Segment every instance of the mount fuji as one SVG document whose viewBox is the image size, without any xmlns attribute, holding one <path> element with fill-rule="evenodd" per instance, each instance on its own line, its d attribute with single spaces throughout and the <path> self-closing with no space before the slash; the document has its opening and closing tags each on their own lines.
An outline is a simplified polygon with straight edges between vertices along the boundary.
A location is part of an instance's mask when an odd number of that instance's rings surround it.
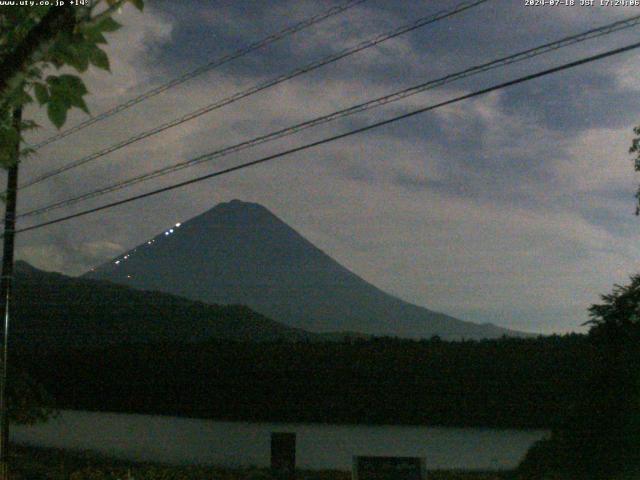
<svg viewBox="0 0 640 480">
<path fill-rule="evenodd" d="M 428 338 L 437 335 L 444 339 L 477 339 L 527 335 L 490 324 L 478 324 L 461 320 L 404 301 L 382 291 L 338 263 L 261 205 L 234 200 L 216 206 L 202 214 L 178 224 L 153 238 L 84 274 L 85 278 L 105 280 L 139 289 L 163 292 L 211 304 L 242 304 L 272 319 L 290 326 L 320 333 L 345 331 L 410 338 Z"/>
</svg>

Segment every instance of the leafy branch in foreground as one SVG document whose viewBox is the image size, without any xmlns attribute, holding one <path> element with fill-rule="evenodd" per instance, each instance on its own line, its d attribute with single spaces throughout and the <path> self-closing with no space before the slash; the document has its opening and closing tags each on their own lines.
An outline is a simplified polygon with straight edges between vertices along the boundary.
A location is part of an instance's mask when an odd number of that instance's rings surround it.
<svg viewBox="0 0 640 480">
<path fill-rule="evenodd" d="M 57 7 L 38 6 L 17 8 L 13 6 L 0 6 L 0 166 L 7 168 L 15 162 L 14 155 L 16 142 L 21 142 L 23 132 L 37 127 L 36 123 L 26 118 L 16 127 L 12 121 L 13 111 L 36 101 L 41 107 L 46 107 L 49 120 L 59 129 L 63 126 L 72 107 L 89 113 L 84 97 L 89 93 L 82 79 L 77 75 L 61 71 L 70 67 L 80 73 L 86 72 L 90 65 L 109 72 L 110 67 L 108 57 L 102 46 L 108 43 L 105 35 L 119 29 L 120 25 L 111 16 L 126 3 L 130 3 L 140 10 L 144 7 L 143 0 L 99 0 L 86 6 L 75 6 L 69 5 Z"/>
<path fill-rule="evenodd" d="M 59 129 L 66 121 L 68 111 L 74 107 L 89 113 L 84 97 L 89 93 L 82 79 L 68 71 L 73 68 L 79 73 L 85 73 L 90 65 L 108 71 L 110 67 L 108 56 L 102 48 L 107 42 L 105 34 L 116 31 L 120 26 L 111 16 L 128 1 L 142 11 L 144 0 L 87 0 L 87 6 L 75 6 L 68 2 L 62 6 L 0 6 L 0 166 L 8 171 L 6 192 L 1 195 L 6 204 L 5 212 L 4 247 L 1 289 L 7 327 L 9 316 L 9 302 L 13 273 L 13 258 L 18 162 L 31 151 L 22 145 L 24 132 L 39 127 L 34 121 L 23 117 L 24 107 L 36 100 L 41 107 L 46 107 L 49 120 Z M 6 351 L 2 355 L 3 362 L 0 394 L 0 477 L 6 478 L 8 433 L 6 391 L 9 384 L 11 396 L 9 414 L 15 422 L 33 423 L 47 418 L 52 413 L 46 406 L 46 394 L 36 383 L 26 378 L 12 377 L 9 383 Z M 5 333 L 5 346 L 8 338 L 8 329 Z"/>
</svg>

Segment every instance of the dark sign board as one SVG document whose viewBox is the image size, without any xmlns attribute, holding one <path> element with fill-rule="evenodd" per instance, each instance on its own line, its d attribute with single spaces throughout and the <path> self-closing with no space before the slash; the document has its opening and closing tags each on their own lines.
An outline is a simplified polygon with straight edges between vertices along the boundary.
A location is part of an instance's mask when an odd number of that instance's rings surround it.
<svg viewBox="0 0 640 480">
<path fill-rule="evenodd" d="M 294 478 L 295 473 L 296 453 L 296 434 L 287 432 L 271 432 L 271 468 L 279 477 L 286 478 Z"/>
<path fill-rule="evenodd" d="M 426 476 L 425 464 L 424 459 L 416 457 L 360 456 L 354 457 L 352 478 L 355 480 L 424 480 Z"/>
</svg>

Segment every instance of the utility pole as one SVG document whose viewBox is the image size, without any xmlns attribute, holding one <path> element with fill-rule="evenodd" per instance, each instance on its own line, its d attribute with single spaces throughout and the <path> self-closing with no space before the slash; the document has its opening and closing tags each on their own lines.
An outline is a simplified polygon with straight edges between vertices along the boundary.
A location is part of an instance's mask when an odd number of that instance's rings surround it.
<svg viewBox="0 0 640 480">
<path fill-rule="evenodd" d="M 22 109 L 18 108 L 13 111 L 13 125 L 18 133 L 18 138 L 15 146 L 13 163 L 7 170 L 7 181 L 4 226 L 2 270 L 0 280 L 0 298 L 2 302 L 2 310 L 4 322 L 4 333 L 2 355 L 2 369 L 0 379 L 0 480 L 8 480 L 9 476 L 8 462 L 9 458 L 9 426 L 7 394 L 9 331 L 12 287 L 13 281 L 14 246 L 17 197 L 18 172 L 20 152 L 20 129 L 22 117 Z"/>
</svg>

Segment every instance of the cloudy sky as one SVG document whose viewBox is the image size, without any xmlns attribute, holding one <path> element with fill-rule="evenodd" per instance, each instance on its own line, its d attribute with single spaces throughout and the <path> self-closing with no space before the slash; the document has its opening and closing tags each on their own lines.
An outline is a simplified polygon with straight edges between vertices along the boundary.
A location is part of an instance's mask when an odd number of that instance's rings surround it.
<svg viewBox="0 0 640 480">
<path fill-rule="evenodd" d="M 148 239 L 168 226 L 235 198 L 261 203 L 335 259 L 370 282 L 406 300 L 465 319 L 543 333 L 580 331 L 589 305 L 638 270 L 640 222 L 634 215 L 634 193 L 638 182 L 628 150 L 634 125 L 640 122 L 640 52 L 632 52 L 470 100 L 246 170 L 88 216 L 22 234 L 18 240 L 18 256 L 41 268 L 77 275 Z M 213 150 L 512 53 L 640 13 L 640 7 L 526 6 L 524 0 L 492 0 L 474 9 L 394 39 L 203 116 L 20 192 L 19 207 L 22 212 Z M 108 37 L 112 74 L 91 70 L 86 76 L 91 112 L 96 114 L 183 73 L 341 2 L 318 0 L 274 0 L 267 2 L 236 0 L 148 0 L 143 14 L 128 6 L 117 18 L 125 27 Z M 42 173 L 380 33 L 460 3 L 456 1 L 412 1 L 369 0 L 347 12 L 201 76 L 133 108 L 46 147 L 22 164 L 22 181 Z M 22 227 L 263 156 L 574 59 L 638 41 L 639 27 L 460 81 L 378 109 L 38 217 L 23 219 Z M 35 142 L 56 132 L 36 108 L 27 112 L 44 127 L 31 137 Z M 73 114 L 67 127 L 85 119 L 82 114 Z"/>
</svg>

